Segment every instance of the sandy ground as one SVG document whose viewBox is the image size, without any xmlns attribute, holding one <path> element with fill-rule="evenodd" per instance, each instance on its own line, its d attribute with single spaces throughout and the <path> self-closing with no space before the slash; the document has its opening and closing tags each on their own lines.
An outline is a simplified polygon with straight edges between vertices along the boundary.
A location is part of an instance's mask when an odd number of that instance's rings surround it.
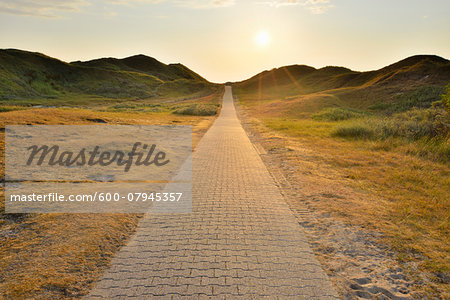
<svg viewBox="0 0 450 300">
<path fill-rule="evenodd" d="M 244 110 L 237 105 L 240 119 L 249 136 L 278 185 L 290 207 L 296 216 L 323 267 L 344 299 L 408 299 L 429 297 L 418 291 L 425 284 L 424 279 L 411 277 L 402 265 L 396 260 L 396 256 L 382 240 L 382 234 L 361 226 L 349 225 L 340 218 L 331 214 L 328 206 L 332 206 L 336 200 L 351 197 L 356 200 L 362 197 L 374 197 L 362 191 L 358 191 L 344 185 L 337 185 L 336 174 L 326 173 L 319 167 L 320 162 L 316 161 L 311 149 L 307 149 L 299 143 L 263 130 L 254 121 Z M 407 268 L 414 269 L 414 265 Z"/>
</svg>

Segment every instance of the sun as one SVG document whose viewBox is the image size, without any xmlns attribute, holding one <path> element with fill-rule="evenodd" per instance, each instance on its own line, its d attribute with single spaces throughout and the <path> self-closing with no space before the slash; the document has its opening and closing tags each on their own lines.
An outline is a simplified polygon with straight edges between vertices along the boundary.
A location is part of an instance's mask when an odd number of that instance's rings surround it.
<svg viewBox="0 0 450 300">
<path fill-rule="evenodd" d="M 264 46 L 268 45 L 270 41 L 270 37 L 266 31 L 260 31 L 255 37 L 255 39 L 256 43 L 260 46 Z"/>
</svg>

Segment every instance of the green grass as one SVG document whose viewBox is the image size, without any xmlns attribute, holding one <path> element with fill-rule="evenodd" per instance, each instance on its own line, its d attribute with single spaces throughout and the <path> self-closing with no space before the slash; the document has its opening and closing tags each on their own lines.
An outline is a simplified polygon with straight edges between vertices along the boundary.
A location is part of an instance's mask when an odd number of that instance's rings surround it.
<svg viewBox="0 0 450 300">
<path fill-rule="evenodd" d="M 109 106 L 105 109 L 101 109 L 102 111 L 113 112 L 129 112 L 148 113 L 171 114 L 199 116 L 209 116 L 216 115 L 220 107 L 221 94 L 217 88 L 216 92 L 205 96 L 201 96 L 198 98 L 183 97 L 173 98 L 162 98 L 138 100 L 120 102 Z M 203 90 L 200 94 L 203 94 Z"/>
<path fill-rule="evenodd" d="M 450 119 L 446 111 L 438 106 L 427 109 L 416 109 L 388 116 L 365 114 L 361 117 L 337 121 L 326 120 L 282 118 L 261 118 L 268 128 L 285 133 L 291 136 L 309 138 L 323 138 L 346 139 L 350 141 L 360 141 L 372 144 L 373 149 L 393 150 L 401 148 L 404 154 L 417 156 L 441 163 L 448 163 L 450 158 L 450 145 L 449 141 Z"/>
<path fill-rule="evenodd" d="M 338 121 L 356 118 L 363 116 L 363 112 L 353 109 L 341 107 L 334 107 L 332 108 L 327 108 L 319 112 L 312 115 L 312 118 L 316 120 L 333 121 Z"/>
<path fill-rule="evenodd" d="M 439 101 L 441 95 L 445 93 L 445 88 L 437 86 L 423 86 L 412 91 L 399 95 L 395 97 L 394 101 L 386 103 L 387 102 L 379 102 L 372 105 L 367 108 L 370 110 L 381 111 L 389 114 L 390 113 L 403 112 L 409 110 L 413 108 L 428 108 L 432 106 L 433 102 Z"/>
<path fill-rule="evenodd" d="M 338 123 L 330 132 L 330 136 L 337 137 L 355 139 L 369 139 L 373 141 L 381 141 L 397 139 L 402 145 L 413 144 L 415 151 L 408 151 L 408 154 L 414 154 L 422 157 L 426 157 L 439 162 L 448 163 L 450 158 L 450 145 L 449 141 L 450 133 L 450 118 L 447 112 L 441 107 L 433 107 L 426 109 L 414 109 L 387 117 L 374 116 L 361 119 Z"/>
<path fill-rule="evenodd" d="M 441 102 L 444 108 L 450 115 L 450 85 L 449 83 L 446 87 L 446 93 L 442 95 L 441 96 Z"/>
<path fill-rule="evenodd" d="M 374 131 L 372 127 L 368 124 L 364 122 L 354 122 L 350 124 L 341 125 L 337 126 L 332 130 L 331 135 L 331 136 L 355 139 L 369 139 L 374 137 Z"/>
<path fill-rule="evenodd" d="M 60 97 L 34 97 L 26 98 L 4 99 L 0 99 L 0 105 L 4 106 L 27 107 L 37 106 L 50 107 L 62 107 L 66 106 L 75 107 L 92 107 L 115 104 L 135 99 L 117 99 L 94 95 L 71 93 L 67 93 Z"/>
<path fill-rule="evenodd" d="M 159 96 L 171 97 L 169 98 L 179 97 L 185 95 L 190 95 L 195 94 L 197 97 L 204 96 L 210 93 L 216 88 L 207 82 L 193 81 L 185 79 L 179 79 L 174 81 L 166 82 L 160 86 L 159 85 L 158 92 Z"/>
<path fill-rule="evenodd" d="M 106 111 L 117 112 L 129 112 L 158 113 L 167 113 L 171 111 L 167 105 L 158 104 L 140 103 L 124 102 L 126 103 L 122 103 L 114 105 L 113 105 L 107 108 Z"/>
<path fill-rule="evenodd" d="M 330 131 L 334 128 L 335 124 L 332 122 L 321 122 L 305 119 L 276 118 L 263 118 L 264 124 L 271 129 L 285 133 L 291 136 L 306 137 L 330 137 Z"/>
<path fill-rule="evenodd" d="M 19 106 L 6 106 L 0 105 L 0 112 L 7 112 L 11 111 L 20 110 L 26 109 L 25 107 Z"/>
<path fill-rule="evenodd" d="M 450 130 L 450 119 L 448 114 L 444 109 L 433 107 L 434 108 L 422 109 L 414 109 L 401 113 L 395 114 L 389 118 L 385 118 L 373 125 L 377 133 L 381 138 L 394 137 L 404 137 L 411 141 L 417 140 L 423 138 L 440 138 L 444 139 L 448 137 Z"/>
</svg>

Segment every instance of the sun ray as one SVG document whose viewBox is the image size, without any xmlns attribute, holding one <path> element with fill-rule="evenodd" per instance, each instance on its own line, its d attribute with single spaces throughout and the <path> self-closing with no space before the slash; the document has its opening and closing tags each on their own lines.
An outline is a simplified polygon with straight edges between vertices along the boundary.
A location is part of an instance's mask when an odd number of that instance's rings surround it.
<svg viewBox="0 0 450 300">
<path fill-rule="evenodd" d="M 280 90 L 279 88 L 278 81 L 276 77 L 275 72 L 271 72 L 271 75 L 273 83 L 276 89 L 276 90 L 278 94 Z"/>
<path fill-rule="evenodd" d="M 297 88 L 299 93 L 303 92 L 302 91 L 302 89 L 298 82 L 296 81 L 294 77 L 288 69 L 285 66 L 281 68 L 286 72 L 286 73 L 292 82 Z"/>
<path fill-rule="evenodd" d="M 260 73 L 258 77 L 258 106 L 259 110 L 261 108 L 262 92 L 262 73 Z"/>
</svg>

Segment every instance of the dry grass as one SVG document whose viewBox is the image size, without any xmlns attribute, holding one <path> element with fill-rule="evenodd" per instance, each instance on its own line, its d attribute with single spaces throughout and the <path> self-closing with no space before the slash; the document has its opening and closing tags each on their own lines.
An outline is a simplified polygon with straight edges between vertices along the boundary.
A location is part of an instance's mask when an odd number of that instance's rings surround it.
<svg viewBox="0 0 450 300">
<path fill-rule="evenodd" d="M 142 214 L 4 214 L 4 192 L 0 191 L 0 298 L 15 299 L 23 299 L 27 298 L 42 299 L 79 298 L 86 294 L 108 265 L 114 253 L 124 244 L 136 228 Z M 99 119 L 109 125 L 120 124 L 146 124 L 151 125 L 180 124 L 193 126 L 193 146 L 195 146 L 214 120 L 214 116 L 188 116 L 165 113 L 113 112 L 103 112 L 81 109 L 40 108 L 4 112 L 0 113 L 0 128 L 4 129 L 8 124 L 66 124 L 70 125 L 85 124 L 100 124 Z M 1 175 L 4 179 L 4 130 L 2 130 L 0 138 L 0 152 Z M 206 98 L 199 102 L 207 102 L 215 98 Z"/>
<path fill-rule="evenodd" d="M 101 274 L 103 270 L 108 264 L 112 256 L 133 232 L 137 225 L 140 215 L 134 214 L 95 214 L 35 214 L 27 216 L 23 219 L 4 219 L 1 228 L 2 237 L 0 251 L 0 262 L 1 274 L 0 293 L 7 299 L 23 299 L 27 298 L 50 299 L 79 297 L 86 294 L 88 288 Z"/>
</svg>

